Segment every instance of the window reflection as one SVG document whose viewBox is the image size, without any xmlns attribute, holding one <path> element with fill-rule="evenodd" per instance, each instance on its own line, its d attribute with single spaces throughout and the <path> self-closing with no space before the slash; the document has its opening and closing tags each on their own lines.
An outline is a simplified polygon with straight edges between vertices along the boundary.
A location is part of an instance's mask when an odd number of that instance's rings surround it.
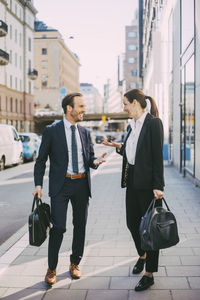
<svg viewBox="0 0 200 300">
<path fill-rule="evenodd" d="M 190 169 L 190 170 L 193 174 L 194 166 L 194 87 L 194 54 L 189 61 L 187 63 L 185 67 L 185 131 L 186 155 L 186 159 L 185 166 Z"/>
<path fill-rule="evenodd" d="M 186 47 L 187 47 L 194 36 L 194 0 L 191 1 L 187 0 L 181 0 L 181 17 L 182 23 L 181 21 L 182 37 L 182 53 L 185 51 Z"/>
</svg>

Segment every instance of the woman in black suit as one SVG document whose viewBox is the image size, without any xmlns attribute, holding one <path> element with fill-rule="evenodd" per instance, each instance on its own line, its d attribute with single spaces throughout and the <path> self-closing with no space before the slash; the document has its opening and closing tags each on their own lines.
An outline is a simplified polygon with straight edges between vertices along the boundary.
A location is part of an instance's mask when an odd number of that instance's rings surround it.
<svg viewBox="0 0 200 300">
<path fill-rule="evenodd" d="M 163 127 L 162 122 L 158 117 L 158 110 L 155 102 L 152 97 L 146 96 L 140 89 L 134 89 L 125 93 L 123 101 L 124 109 L 128 114 L 131 119 L 130 125 L 128 127 L 127 134 L 122 144 L 104 141 L 104 145 L 116 147 L 117 152 L 123 156 L 122 177 L 121 185 L 126 188 L 126 214 L 127 226 L 131 233 L 139 256 L 139 258 L 133 269 L 132 273 L 135 274 L 141 273 L 145 265 L 145 273 L 134 289 L 137 291 L 142 291 L 154 284 L 153 272 L 158 272 L 158 265 L 159 251 L 145 251 L 141 249 L 141 242 L 139 232 L 139 227 L 142 216 L 144 215 L 154 196 L 157 200 L 155 205 L 162 206 L 162 201 L 164 185 L 163 166 Z M 144 110 L 147 106 L 147 98 L 151 104 L 151 110 L 149 114 Z"/>
</svg>

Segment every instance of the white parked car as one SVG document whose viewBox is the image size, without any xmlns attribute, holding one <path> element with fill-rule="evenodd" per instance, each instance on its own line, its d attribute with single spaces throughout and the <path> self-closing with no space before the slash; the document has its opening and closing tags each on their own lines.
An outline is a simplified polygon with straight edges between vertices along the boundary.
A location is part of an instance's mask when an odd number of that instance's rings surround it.
<svg viewBox="0 0 200 300">
<path fill-rule="evenodd" d="M 23 148 L 21 140 L 18 135 L 16 130 L 14 126 L 4 124 L 0 124 L 0 170 L 3 170 L 6 166 L 14 164 L 18 164 L 23 163 Z"/>
</svg>

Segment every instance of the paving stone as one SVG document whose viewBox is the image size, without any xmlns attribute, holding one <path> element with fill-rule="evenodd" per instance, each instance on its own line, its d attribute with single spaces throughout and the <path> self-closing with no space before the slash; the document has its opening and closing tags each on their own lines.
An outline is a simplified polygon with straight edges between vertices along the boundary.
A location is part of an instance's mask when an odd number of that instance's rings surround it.
<svg viewBox="0 0 200 300">
<path fill-rule="evenodd" d="M 194 256 L 180 256 L 181 264 L 184 265 L 189 265 L 193 266 L 193 265 L 195 266 L 200 265 L 200 255 L 196 256 L 198 255 Z"/>
<path fill-rule="evenodd" d="M 169 290 L 162 290 L 156 291 L 158 290 L 152 290 L 151 288 L 145 291 L 140 292 L 139 294 L 133 290 L 131 290 L 129 291 L 129 295 L 128 300 L 134 300 L 138 299 L 145 300 L 172 300 L 171 294 Z M 122 298 L 121 300 L 123 300 Z"/>
<path fill-rule="evenodd" d="M 185 290 L 179 291 L 181 290 L 177 291 L 176 290 L 172 291 L 172 294 L 173 300 L 199 300 L 200 298 L 200 294 L 199 290 Z"/>
<path fill-rule="evenodd" d="M 166 255 L 169 256 L 174 255 L 172 256 L 181 255 L 193 255 L 193 253 L 192 248 L 187 247 L 185 248 L 172 247 L 167 249 L 162 249 L 161 252 L 162 255 Z"/>
<path fill-rule="evenodd" d="M 33 265 L 37 266 L 35 265 L 41 266 L 43 263 L 43 265 L 47 263 L 47 257 L 43 256 L 20 256 L 12 262 L 12 265 L 19 265 L 25 263 L 30 263 L 28 264 Z"/>
<path fill-rule="evenodd" d="M 96 266 L 94 272 L 95 275 L 92 276 L 127 276 L 125 277 L 129 276 L 129 266 L 116 266 L 118 267 L 113 266 L 108 268 L 108 267 L 103 268 L 99 268 L 99 266 Z"/>
<path fill-rule="evenodd" d="M 195 255 L 200 255 L 200 247 L 198 248 L 192 248 L 193 251 Z"/>
<path fill-rule="evenodd" d="M 174 267 L 170 266 L 167 266 L 166 269 L 168 276 L 200 276 L 200 267 L 198 266 L 178 266 Z"/>
<path fill-rule="evenodd" d="M 1 276 L 0 287 L 7 287 L 18 288 L 16 287 L 26 288 L 28 287 L 34 289 L 46 289 L 46 287 L 44 284 L 44 277 L 38 276 L 18 276 L 14 275 L 12 276 Z"/>
<path fill-rule="evenodd" d="M 158 277 L 154 279 L 155 283 L 151 288 L 154 289 L 158 290 L 163 289 L 185 289 L 189 288 L 189 286 L 186 278 L 184 277 Z"/>
<path fill-rule="evenodd" d="M 39 300 L 41 299 L 42 300 L 46 291 L 43 290 L 43 291 L 38 290 L 29 288 L 22 289 L 16 288 L 9 288 L 4 295 L 3 294 L 5 300 L 15 300 L 20 299 L 20 300 L 24 299 Z"/>
<path fill-rule="evenodd" d="M 70 289 L 104 289 L 108 289 L 110 280 L 110 277 L 84 277 L 78 280 L 73 280 L 70 286 Z"/>
<path fill-rule="evenodd" d="M 173 266 L 179 265 L 181 264 L 180 257 L 178 256 L 164 256 L 160 255 L 159 260 L 159 265 L 162 266 L 175 265 Z"/>
<path fill-rule="evenodd" d="M 128 298 L 128 291 L 124 290 L 116 290 L 118 291 L 110 290 L 89 290 L 87 296 L 85 300 L 119 300 L 127 300 Z"/>
<path fill-rule="evenodd" d="M 125 248 L 117 248 L 119 249 L 115 248 L 106 249 L 104 248 L 105 249 L 100 249 L 99 257 L 100 256 L 119 256 L 117 257 L 122 256 L 130 256 L 130 249 L 128 248 L 123 247 Z"/>
<path fill-rule="evenodd" d="M 53 290 L 48 290 L 43 299 L 48 300 L 61 300 L 65 299 L 76 300 L 85 300 L 86 295 L 87 291 L 85 290 L 75 290 L 57 289 L 51 289 Z"/>
<path fill-rule="evenodd" d="M 110 289 L 123 290 L 123 289 L 128 290 L 133 289 L 140 279 L 138 276 L 133 276 L 135 277 L 111 277 Z"/>
<path fill-rule="evenodd" d="M 7 290 L 7 288 L 0 288 L 0 297 L 2 297 L 5 293 Z"/>
<path fill-rule="evenodd" d="M 83 265 L 93 265 L 97 266 L 95 265 L 105 266 L 109 266 L 113 264 L 113 257 L 88 257 L 84 256 L 84 258 L 81 263 Z"/>
<path fill-rule="evenodd" d="M 192 289 L 200 289 L 200 277 L 188 277 L 188 280 L 190 285 Z"/>
</svg>

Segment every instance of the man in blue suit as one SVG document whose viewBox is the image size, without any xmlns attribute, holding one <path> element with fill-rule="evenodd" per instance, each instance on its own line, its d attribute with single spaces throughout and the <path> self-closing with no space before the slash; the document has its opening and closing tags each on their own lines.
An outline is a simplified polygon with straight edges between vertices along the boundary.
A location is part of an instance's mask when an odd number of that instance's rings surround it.
<svg viewBox="0 0 200 300">
<path fill-rule="evenodd" d="M 97 159 L 94 155 L 93 145 L 89 131 L 76 123 L 82 121 L 85 110 L 85 104 L 81 93 L 73 93 L 67 95 L 62 102 L 62 106 L 65 114 L 62 120 L 46 127 L 44 131 L 38 157 L 35 164 L 34 172 L 35 189 L 33 195 L 37 194 L 40 199 L 42 196 L 42 188 L 47 159 L 50 158 L 49 185 L 49 195 L 51 198 L 51 220 L 52 226 L 49 237 L 48 256 L 48 269 L 45 278 L 46 283 L 53 284 L 56 282 L 56 269 L 58 261 L 59 250 L 63 239 L 63 234 L 66 230 L 66 221 L 67 209 L 69 200 L 71 201 L 73 213 L 73 230 L 72 253 L 70 257 L 70 265 L 69 270 L 73 279 L 77 279 L 81 277 L 79 265 L 84 251 L 85 233 L 89 200 L 91 196 L 91 189 L 90 168 L 96 169 L 104 160 L 105 153 Z"/>
</svg>

